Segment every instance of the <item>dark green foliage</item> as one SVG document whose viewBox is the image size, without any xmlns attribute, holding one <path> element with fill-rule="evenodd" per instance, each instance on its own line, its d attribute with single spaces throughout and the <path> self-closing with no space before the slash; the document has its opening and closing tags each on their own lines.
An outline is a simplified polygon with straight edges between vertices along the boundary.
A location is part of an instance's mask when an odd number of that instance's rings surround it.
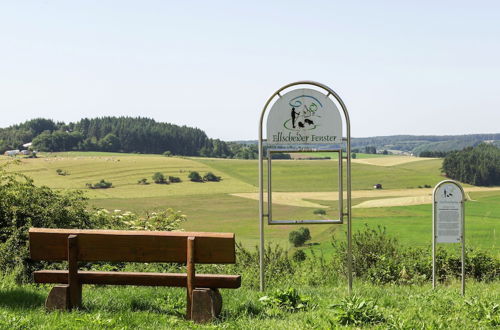
<svg viewBox="0 0 500 330">
<path fill-rule="evenodd" d="M 167 157 L 171 157 L 172 156 L 172 152 L 167 150 L 168 151 L 163 152 L 163 155 Z"/>
<path fill-rule="evenodd" d="M 58 175 L 65 176 L 70 174 L 66 171 L 61 169 L 57 169 L 56 172 Z"/>
<path fill-rule="evenodd" d="M 470 147 L 458 152 L 453 152 L 446 156 L 444 160 L 442 169 L 449 178 L 474 185 L 487 186 L 500 184 L 500 149 L 490 144 L 481 144 L 476 147 Z"/>
<path fill-rule="evenodd" d="M 365 153 L 368 154 L 376 154 L 376 148 L 372 146 L 366 146 L 365 149 Z"/>
<path fill-rule="evenodd" d="M 203 177 L 203 181 L 218 182 L 222 179 L 221 178 L 220 176 L 217 176 L 211 172 L 207 172 Z"/>
<path fill-rule="evenodd" d="M 296 247 L 302 246 L 307 241 L 311 239 L 310 233 L 309 229 L 305 227 L 302 227 L 297 230 L 289 233 L 289 241 Z"/>
<path fill-rule="evenodd" d="M 427 151 L 423 151 L 418 154 L 419 157 L 438 158 L 443 158 L 445 157 L 453 151 L 431 151 L 425 150 Z"/>
<path fill-rule="evenodd" d="M 169 176 L 168 179 L 170 183 L 177 183 L 181 182 L 181 179 L 178 177 L 173 176 Z"/>
<path fill-rule="evenodd" d="M 154 183 L 159 184 L 168 184 L 168 182 L 163 174 L 159 172 L 157 172 L 153 174 L 152 179 Z"/>
<path fill-rule="evenodd" d="M 357 154 L 353 152 L 352 154 L 351 152 L 351 157 L 352 159 L 356 159 L 357 158 Z"/>
<path fill-rule="evenodd" d="M 112 183 L 107 181 L 103 179 L 102 179 L 97 183 L 93 184 L 89 183 L 86 184 L 86 187 L 90 189 L 105 189 L 110 188 L 112 187 Z"/>
<path fill-rule="evenodd" d="M 91 119 L 86 118 L 74 123 L 55 123 L 51 120 L 41 119 L 36 119 L 0 130 L 0 152 L 11 149 L 19 149 L 22 144 L 33 141 L 33 149 L 50 152 L 74 150 L 161 154 L 170 155 L 175 154 L 179 155 L 217 157 L 233 157 L 234 153 L 225 141 L 209 139 L 203 131 L 199 129 L 165 123 L 160 123 L 148 118 L 114 117 L 104 117 Z M 166 149 L 170 154 L 164 154 Z"/>
<path fill-rule="evenodd" d="M 294 261 L 298 262 L 302 262 L 302 261 L 306 260 L 307 257 L 305 252 L 302 250 L 296 250 L 293 255 L 292 257 Z"/>
<path fill-rule="evenodd" d="M 313 211 L 313 214 L 320 215 L 326 215 L 326 210 L 322 209 L 317 209 Z"/>
<path fill-rule="evenodd" d="M 189 180 L 195 182 L 203 182 L 203 180 L 201 176 L 198 172 L 194 171 L 191 171 L 188 176 Z"/>
<path fill-rule="evenodd" d="M 28 231 L 30 227 L 65 228 L 91 228 L 91 222 L 87 209 L 87 200 L 81 192 L 59 193 L 47 187 L 37 187 L 30 178 L 6 172 L 4 167 L 0 167 L 0 271 L 19 271 L 20 279 L 26 279 L 29 272 L 35 264 L 29 260 L 27 247 Z"/>
<path fill-rule="evenodd" d="M 335 321 L 343 325 L 351 325 L 360 326 L 368 324 L 373 324 L 385 322 L 385 319 L 376 302 L 372 300 L 365 300 L 360 297 L 354 295 L 349 297 L 344 298 L 339 304 L 335 304 L 331 306 L 333 308 L 335 315 Z"/>
<path fill-rule="evenodd" d="M 272 159 L 291 159 L 291 155 L 288 153 L 283 153 L 279 152 L 281 153 L 272 153 Z"/>
<path fill-rule="evenodd" d="M 138 181 L 137 183 L 141 185 L 147 185 L 149 184 L 146 178 L 143 178 L 139 180 Z"/>
<path fill-rule="evenodd" d="M 83 141 L 84 137 L 80 132 L 76 132 L 54 131 L 45 131 L 34 138 L 32 142 L 33 149 L 40 151 L 63 151 L 78 150 L 79 144 Z"/>
</svg>

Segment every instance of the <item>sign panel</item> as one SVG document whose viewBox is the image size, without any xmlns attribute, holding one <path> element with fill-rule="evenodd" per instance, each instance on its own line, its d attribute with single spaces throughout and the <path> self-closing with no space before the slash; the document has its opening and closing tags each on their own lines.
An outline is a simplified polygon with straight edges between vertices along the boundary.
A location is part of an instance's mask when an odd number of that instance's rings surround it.
<svg viewBox="0 0 500 330">
<path fill-rule="evenodd" d="M 336 105 L 328 96 L 316 90 L 304 88 L 293 90 L 281 96 L 274 104 L 270 110 L 267 120 L 267 143 L 273 145 L 285 145 L 336 144 L 342 142 L 342 121 L 340 113 Z"/>
<path fill-rule="evenodd" d="M 462 203 L 464 199 L 462 191 L 458 185 L 452 182 L 448 182 L 438 186 L 434 193 L 436 223 L 435 224 L 436 243 L 457 243 L 461 242 L 463 217 L 462 210 Z"/>
</svg>

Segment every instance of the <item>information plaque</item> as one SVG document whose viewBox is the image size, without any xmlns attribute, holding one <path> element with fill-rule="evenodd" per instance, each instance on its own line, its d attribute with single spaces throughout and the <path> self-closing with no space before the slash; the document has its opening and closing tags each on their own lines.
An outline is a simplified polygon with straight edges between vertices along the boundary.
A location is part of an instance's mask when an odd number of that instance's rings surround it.
<svg viewBox="0 0 500 330">
<path fill-rule="evenodd" d="M 436 235 L 436 243 L 457 243 L 461 242 L 462 230 L 462 220 L 463 216 L 462 211 L 462 205 L 464 198 L 462 191 L 454 182 L 447 182 L 437 187 L 434 195 L 435 199 Z"/>
</svg>

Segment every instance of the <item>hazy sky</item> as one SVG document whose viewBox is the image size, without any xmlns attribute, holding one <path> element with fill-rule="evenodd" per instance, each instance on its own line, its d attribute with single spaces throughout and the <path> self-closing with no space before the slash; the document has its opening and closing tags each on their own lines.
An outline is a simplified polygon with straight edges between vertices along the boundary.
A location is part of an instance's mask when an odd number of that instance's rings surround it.
<svg viewBox="0 0 500 330">
<path fill-rule="evenodd" d="M 315 80 L 331 86 L 343 99 L 349 109 L 353 137 L 400 134 L 440 134 L 500 133 L 500 1 L 177 1 L 0 1 L 0 128 L 36 117 L 42 117 L 69 122 L 85 117 L 108 116 L 143 116 L 177 124 L 199 127 L 211 137 L 227 140 L 256 139 L 260 112 L 267 98 L 282 85 L 297 80 Z"/>
</svg>

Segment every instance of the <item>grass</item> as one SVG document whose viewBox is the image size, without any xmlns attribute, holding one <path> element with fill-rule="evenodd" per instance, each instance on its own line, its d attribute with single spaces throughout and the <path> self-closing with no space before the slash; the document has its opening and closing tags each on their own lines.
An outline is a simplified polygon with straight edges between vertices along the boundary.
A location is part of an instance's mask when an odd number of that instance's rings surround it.
<svg viewBox="0 0 500 330">
<path fill-rule="evenodd" d="M 185 290 L 172 288 L 94 286 L 86 285 L 83 290 L 83 309 L 70 312 L 45 312 L 42 306 L 50 286 L 23 285 L 18 286 L 4 279 L 0 288 L 0 327 L 4 329 L 148 329 L 197 328 L 262 329 L 279 329 L 342 328 L 331 307 L 332 304 L 340 304 L 347 295 L 345 283 L 325 287 L 301 286 L 298 290 L 300 295 L 311 297 L 312 307 L 305 311 L 290 313 L 272 310 L 262 306 L 257 299 L 273 291 L 261 293 L 245 287 L 235 290 L 221 290 L 224 301 L 221 318 L 211 324 L 196 326 L 183 318 L 185 307 Z M 480 315 L 493 311 L 494 303 L 500 300 L 500 282 L 484 283 L 468 281 L 465 298 L 459 294 L 459 282 L 453 282 L 446 286 L 439 286 L 437 290 L 432 290 L 430 284 L 418 286 L 398 286 L 394 285 L 378 286 L 355 280 L 353 293 L 363 301 L 373 301 L 378 307 L 384 321 L 378 324 L 361 324 L 357 326 L 381 329 L 443 328 L 462 329 L 488 328 L 487 320 Z"/>
<path fill-rule="evenodd" d="M 145 213 L 168 207 L 183 211 L 189 219 L 182 227 L 186 230 L 235 232 L 238 240 L 248 247 L 258 244 L 258 201 L 229 195 L 234 193 L 257 192 L 257 162 L 253 160 L 230 160 L 170 157 L 147 155 L 74 152 L 45 155 L 38 159 L 23 159 L 21 165 L 10 169 L 32 176 L 36 182 L 59 190 L 83 189 L 86 183 L 105 179 L 112 182 L 115 188 L 96 191 L 86 190 L 92 206 Z M 11 329 L 43 328 L 48 329 L 100 329 L 104 328 L 149 329 L 193 328 L 193 324 L 183 319 L 185 304 L 185 290 L 172 288 L 84 286 L 82 311 L 46 313 L 42 307 L 50 287 L 42 285 L 16 285 L 9 276 L 0 277 L 0 328 Z M 480 283 L 468 279 L 465 298 L 459 295 L 459 281 L 440 285 L 434 292 L 429 283 L 421 285 L 374 285 L 355 278 L 354 292 L 363 301 L 374 301 L 385 319 L 381 324 L 363 324 L 359 327 L 383 329 L 443 328 L 462 329 L 487 328 L 485 313 L 493 313 L 494 304 L 500 301 L 500 281 Z M 243 273 L 243 287 L 237 290 L 222 290 L 224 305 L 221 319 L 199 328 L 265 329 L 341 328 L 330 305 L 340 303 L 347 295 L 345 279 L 333 274 L 327 285 L 319 286 L 308 279 L 317 269 L 310 269 L 295 276 L 274 276 L 269 283 L 273 288 L 297 287 L 301 295 L 310 296 L 313 306 L 304 312 L 290 313 L 266 310 L 257 300 L 265 294 L 252 289 L 249 283 L 256 283 L 254 269 Z M 430 257 L 431 227 L 431 205 L 353 209 L 353 230 L 357 231 L 365 226 L 383 226 L 405 246 L 429 247 Z M 440 173 L 441 160 L 432 159 L 386 167 L 353 163 L 353 190 L 371 189 L 373 183 L 382 183 L 385 189 L 414 189 L 420 185 L 434 185 L 443 179 Z M 466 202 L 466 237 L 468 245 L 499 255 L 500 211 L 500 192 L 470 192 L 471 201 Z M 335 190 L 336 161 L 277 161 L 273 162 L 273 190 L 286 192 L 323 191 Z M 331 238 L 344 240 L 346 225 L 319 225 L 310 227 L 313 244 L 305 250 L 328 257 L 332 253 Z M 314 208 L 275 204 L 273 210 L 274 218 L 301 219 L 316 219 L 322 216 L 313 214 Z M 288 233 L 298 226 L 265 226 L 266 241 L 279 244 L 291 252 L 295 250 L 288 241 Z M 138 185 L 136 181 L 144 177 L 150 179 L 153 173 L 158 171 L 168 175 L 179 176 L 184 182 L 167 185 Z M 186 178 L 191 169 L 202 173 L 210 171 L 224 178 L 220 183 L 191 183 Z M 326 206 L 327 217 L 336 215 L 337 202 L 309 200 Z M 56 175 L 58 167 L 68 172 L 67 176 Z M 458 245 L 446 244 L 447 248 L 458 251 Z M 353 205 L 369 199 L 355 198 Z"/>
<path fill-rule="evenodd" d="M 84 189 L 86 182 L 97 182 L 102 179 L 112 182 L 114 189 L 85 190 L 90 199 L 91 205 L 112 210 L 119 209 L 143 213 L 168 207 L 180 210 L 189 217 L 183 227 L 188 230 L 235 232 L 238 240 L 246 246 L 256 245 L 259 239 L 258 222 L 258 201 L 229 195 L 233 193 L 257 192 L 257 160 L 238 160 L 172 157 L 165 156 L 91 152 L 69 152 L 65 153 L 42 154 L 39 159 L 23 159 L 20 166 L 14 166 L 10 169 L 34 177 L 36 184 L 45 185 L 58 190 Z M 430 205 L 353 209 L 353 229 L 357 230 L 366 224 L 370 226 L 384 226 L 404 244 L 425 247 L 430 244 L 431 232 L 431 216 Z M 393 166 L 376 166 L 365 164 L 352 164 L 352 186 L 354 190 L 372 189 L 373 183 L 381 183 L 385 189 L 412 189 L 427 184 L 432 186 L 443 179 L 440 173 L 441 159 L 430 159 Z M 294 192 L 335 191 L 337 178 L 336 161 L 305 161 L 274 160 L 273 165 L 273 191 Z M 500 204 L 500 192 L 471 193 L 472 201 L 467 203 L 466 214 L 467 243 L 475 247 L 499 251 L 498 241 Z M 320 225 L 309 226 L 314 242 L 321 243 L 312 247 L 327 255 L 331 248 L 330 242 L 333 232 L 338 239 L 344 239 L 345 225 Z M 317 208 L 273 204 L 273 215 L 275 219 L 322 219 L 312 212 Z M 297 227 L 293 225 L 283 226 L 265 226 L 266 239 L 293 250 L 288 241 L 288 233 Z M 184 182 L 167 185 L 138 185 L 137 181 L 142 178 L 150 180 L 154 172 L 181 177 Z M 196 183 L 187 180 L 188 173 L 193 170 L 203 173 L 210 171 L 222 177 L 222 182 Z M 327 217 L 335 218 L 337 213 L 337 201 L 312 201 L 327 206 Z M 62 177 L 56 173 L 59 167 L 70 174 Z M 354 205 L 368 199 L 360 198 L 352 200 Z"/>
</svg>

